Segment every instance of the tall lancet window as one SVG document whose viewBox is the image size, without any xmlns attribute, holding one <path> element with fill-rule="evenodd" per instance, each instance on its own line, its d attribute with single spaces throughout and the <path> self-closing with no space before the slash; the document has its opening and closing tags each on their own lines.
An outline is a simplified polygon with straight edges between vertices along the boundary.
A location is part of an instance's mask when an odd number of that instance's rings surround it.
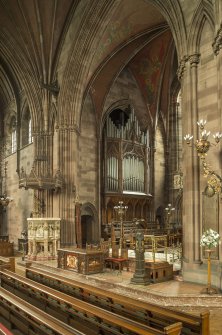
<svg viewBox="0 0 222 335">
<path fill-rule="evenodd" d="M 30 113 L 29 108 L 26 108 L 26 109 L 22 116 L 21 123 L 21 146 L 25 146 L 32 143 L 33 142 L 32 131 L 32 122 Z"/>
<path fill-rule="evenodd" d="M 105 150 L 104 154 L 105 160 L 105 191 L 109 193 L 111 192 L 120 193 L 140 193 L 145 194 L 148 192 L 147 177 L 148 166 L 147 157 L 147 131 L 142 131 L 133 109 L 129 106 L 123 108 L 116 108 L 108 115 L 104 129 L 105 143 Z"/>
<path fill-rule="evenodd" d="M 14 118 L 12 118 L 11 123 L 11 153 L 15 153 L 17 149 L 17 139 L 16 124 L 16 119 Z"/>
</svg>

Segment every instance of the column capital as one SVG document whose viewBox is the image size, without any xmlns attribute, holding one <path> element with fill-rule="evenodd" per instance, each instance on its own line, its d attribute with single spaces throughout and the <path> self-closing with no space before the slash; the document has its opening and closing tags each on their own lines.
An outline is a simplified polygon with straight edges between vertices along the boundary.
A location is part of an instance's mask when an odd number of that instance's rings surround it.
<svg viewBox="0 0 222 335">
<path fill-rule="evenodd" d="M 198 64 L 200 60 L 200 55 L 199 53 L 195 53 L 193 54 L 188 57 L 191 67 L 196 67 Z"/>
<path fill-rule="evenodd" d="M 56 124 L 55 129 L 56 131 L 69 132 L 74 132 L 78 135 L 80 135 L 80 131 L 79 126 L 75 123 L 71 121 L 69 123 L 67 119 L 65 119 L 61 120 Z"/>
</svg>

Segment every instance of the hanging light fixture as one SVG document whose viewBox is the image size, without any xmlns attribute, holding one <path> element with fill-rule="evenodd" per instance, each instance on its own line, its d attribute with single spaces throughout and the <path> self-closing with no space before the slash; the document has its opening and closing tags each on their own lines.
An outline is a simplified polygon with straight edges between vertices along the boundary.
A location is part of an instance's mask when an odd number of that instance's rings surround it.
<svg viewBox="0 0 222 335">
<path fill-rule="evenodd" d="M 124 215 L 125 215 L 128 208 L 128 206 L 124 206 L 123 203 L 123 201 L 119 201 L 119 205 L 115 206 L 114 205 L 114 209 L 118 215 L 120 220 L 120 239 L 119 250 L 119 254 L 122 258 L 123 254 L 121 253 L 123 252 L 124 240 L 124 234 L 123 219 Z"/>
</svg>

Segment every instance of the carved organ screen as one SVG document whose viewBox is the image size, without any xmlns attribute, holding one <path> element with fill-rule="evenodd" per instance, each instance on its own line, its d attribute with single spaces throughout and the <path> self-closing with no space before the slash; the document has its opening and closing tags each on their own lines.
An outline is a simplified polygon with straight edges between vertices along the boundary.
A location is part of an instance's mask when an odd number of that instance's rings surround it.
<svg viewBox="0 0 222 335">
<path fill-rule="evenodd" d="M 128 107 L 124 109 L 114 109 L 107 118 L 104 131 L 105 137 L 105 150 L 104 154 L 105 160 L 104 168 L 105 172 L 105 192 L 128 193 L 137 193 L 148 194 L 147 176 L 148 169 L 147 148 L 147 132 L 142 131 L 132 108 Z"/>
</svg>

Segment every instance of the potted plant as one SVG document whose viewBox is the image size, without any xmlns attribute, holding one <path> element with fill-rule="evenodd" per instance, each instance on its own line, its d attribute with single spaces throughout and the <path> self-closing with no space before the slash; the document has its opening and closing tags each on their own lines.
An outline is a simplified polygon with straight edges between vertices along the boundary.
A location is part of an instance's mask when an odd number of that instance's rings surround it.
<svg viewBox="0 0 222 335">
<path fill-rule="evenodd" d="M 210 250 L 215 247 L 219 244 L 220 236 L 218 233 L 210 228 L 211 229 L 206 230 L 203 234 L 200 241 L 200 246 L 206 247 L 209 251 Z"/>
<path fill-rule="evenodd" d="M 207 287 L 202 290 L 202 293 L 213 294 L 219 293 L 217 289 L 212 287 L 211 284 L 211 256 L 212 248 L 214 248 L 218 246 L 220 238 L 220 235 L 215 231 L 210 228 L 211 229 L 206 230 L 203 234 L 200 241 L 200 246 L 202 246 L 206 248 L 205 250 L 208 254 L 208 269 L 207 267 L 208 273 L 208 278 Z"/>
</svg>

